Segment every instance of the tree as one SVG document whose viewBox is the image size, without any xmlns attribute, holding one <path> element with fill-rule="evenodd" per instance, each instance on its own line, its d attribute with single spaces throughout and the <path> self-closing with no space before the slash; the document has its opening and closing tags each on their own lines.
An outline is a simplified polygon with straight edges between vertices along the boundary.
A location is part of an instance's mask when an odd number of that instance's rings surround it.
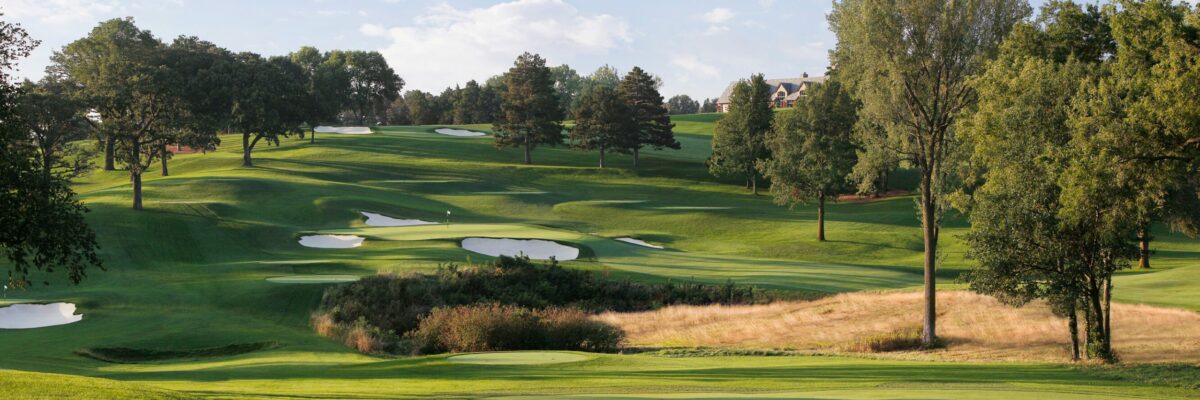
<svg viewBox="0 0 1200 400">
<path fill-rule="evenodd" d="M 605 168 L 605 151 L 625 151 L 634 146 L 633 140 L 635 136 L 628 134 L 636 130 L 636 124 L 632 117 L 632 112 L 615 90 L 605 87 L 599 87 L 585 95 L 576 109 L 575 125 L 569 133 L 574 147 L 583 150 L 599 150 L 599 168 Z"/>
<path fill-rule="evenodd" d="M 619 85 L 621 78 L 616 68 L 608 65 L 603 65 L 581 80 L 579 89 L 576 96 L 571 104 L 571 109 L 577 107 L 582 99 L 582 96 L 599 87 L 606 87 L 615 89 Z"/>
<path fill-rule="evenodd" d="M 502 95 L 502 106 L 503 118 L 493 126 L 495 144 L 497 148 L 522 147 L 524 152 L 524 164 L 532 164 L 531 151 L 539 145 L 554 146 L 563 143 L 563 138 L 561 121 L 563 118 L 549 69 L 545 65 L 545 60 L 536 54 L 524 53 L 516 59 L 513 66 L 505 75 L 505 90 Z"/>
<path fill-rule="evenodd" d="M 633 159 L 634 168 L 639 167 L 640 151 L 642 147 L 649 147 L 659 151 L 665 148 L 680 149 L 682 145 L 674 139 L 673 130 L 674 125 L 671 121 L 658 88 L 660 84 L 659 80 L 638 67 L 634 67 L 621 81 L 618 87 L 618 93 L 629 108 L 635 127 L 633 131 L 635 135 L 630 142 Z"/>
<path fill-rule="evenodd" d="M 716 100 L 714 99 L 705 98 L 701 107 L 699 111 L 701 113 L 716 113 Z"/>
<path fill-rule="evenodd" d="M 453 106 L 453 119 L 455 124 L 471 124 L 489 122 L 483 112 L 483 107 L 482 88 L 475 80 L 470 80 L 466 84 L 459 92 Z"/>
<path fill-rule="evenodd" d="M 345 71 L 349 78 L 348 110 L 356 124 L 366 124 L 369 117 L 377 118 L 385 113 L 386 107 L 399 96 L 404 82 L 387 63 L 386 59 L 379 52 L 353 51 L 333 51 L 328 56 L 328 62 L 338 66 Z"/>
<path fill-rule="evenodd" d="M 554 86 L 559 99 L 559 107 L 561 108 L 563 115 L 570 115 L 574 106 L 579 103 L 579 98 L 583 83 L 583 79 L 576 71 L 565 64 L 550 68 L 551 74 L 554 81 Z"/>
<path fill-rule="evenodd" d="M 163 113 L 159 130 L 156 134 L 159 138 L 157 156 L 161 162 L 163 176 L 169 175 L 168 162 L 172 155 L 167 146 L 171 144 L 205 150 L 215 148 L 219 143 L 218 131 L 228 125 L 234 88 L 228 83 L 234 70 L 232 54 L 227 50 L 195 37 L 179 36 L 164 51 L 164 63 L 176 78 L 178 101 L 170 103 L 175 107 Z"/>
<path fill-rule="evenodd" d="M 840 0 L 827 18 L 838 40 L 830 61 L 841 70 L 852 93 L 863 102 L 863 116 L 882 126 L 889 147 L 919 170 L 919 207 L 925 245 L 925 317 L 922 341 L 927 348 L 936 345 L 936 279 L 937 247 L 942 214 L 945 207 L 944 194 L 953 189 L 951 174 L 958 158 L 953 125 L 956 115 L 972 105 L 975 97 L 968 81 L 992 55 L 1014 24 L 1029 14 L 1029 6 L 1021 0 L 988 0 L 945 2 L 940 0 L 917 0 L 898 2 L 887 0 Z"/>
<path fill-rule="evenodd" d="M 432 95 L 418 90 L 411 90 L 405 93 L 404 98 L 405 104 L 408 109 L 410 119 L 414 125 L 427 125 L 437 123 L 436 109 L 433 103 Z"/>
<path fill-rule="evenodd" d="M 85 104 L 71 93 L 72 84 L 54 75 L 48 75 L 36 84 L 27 80 L 22 85 L 18 105 L 20 114 L 29 130 L 42 172 L 48 175 L 57 170 L 62 171 L 69 177 L 75 176 L 87 169 L 87 154 L 79 154 L 81 147 L 67 145 L 71 142 L 86 139 L 90 133 L 90 127 L 85 118 Z M 66 158 L 72 155 L 77 156 L 73 161 Z"/>
<path fill-rule="evenodd" d="M 7 259 L 10 266 L 6 284 L 15 287 L 26 287 L 31 283 L 29 277 L 32 272 L 41 271 L 52 273 L 57 269 L 63 271 L 72 283 L 79 284 L 89 268 L 105 269 L 96 253 L 97 246 L 95 235 L 84 219 L 87 208 L 77 199 L 63 176 L 43 170 L 44 163 L 29 140 L 30 127 L 24 121 L 17 107 L 22 90 L 13 84 L 10 72 L 17 60 L 28 56 L 38 44 L 18 25 L 0 20 L 0 251 Z"/>
<path fill-rule="evenodd" d="M 847 178 L 856 162 L 855 147 L 851 140 L 851 133 L 855 125 L 857 105 L 843 89 L 839 81 L 832 80 L 812 87 L 805 96 L 798 100 L 793 108 L 776 115 L 773 130 L 768 133 L 766 143 L 772 158 L 758 161 L 758 168 L 772 183 L 770 190 L 777 204 L 790 206 L 816 199 L 818 207 L 818 241 L 825 241 L 825 204 L 828 197 L 835 197 L 847 187 Z"/>
<path fill-rule="evenodd" d="M 286 57 L 272 57 L 266 60 L 254 53 L 243 53 L 238 55 L 239 65 L 236 76 L 238 89 L 235 95 L 232 110 L 232 125 L 236 131 L 242 133 L 243 155 L 243 166 L 253 166 L 251 155 L 254 148 L 261 139 L 278 144 L 279 138 L 300 132 L 300 124 L 304 123 L 303 102 L 305 94 L 303 71 Z"/>
<path fill-rule="evenodd" d="M 773 115 L 770 106 L 770 89 L 761 74 L 756 74 L 749 79 L 738 82 L 732 91 L 730 109 L 715 125 L 712 140 L 713 155 L 707 161 L 710 171 L 715 176 L 736 175 L 745 176 L 747 188 L 757 195 L 759 174 L 755 163 L 770 156 L 765 141 L 766 133 L 771 130 Z"/>
<path fill-rule="evenodd" d="M 857 193 L 861 195 L 871 195 L 877 197 L 884 195 L 888 190 L 891 173 L 897 169 L 900 161 L 898 155 L 890 150 L 888 146 L 886 133 L 880 125 L 864 119 L 860 119 L 852 132 L 852 138 L 856 146 L 856 162 L 849 176 L 849 180 L 856 183 Z"/>
<path fill-rule="evenodd" d="M 131 18 L 106 20 L 92 30 L 87 37 L 74 41 L 52 55 L 54 74 L 68 77 L 82 89 L 78 93 L 90 108 L 94 109 L 101 116 L 95 130 L 101 137 L 105 156 L 104 170 L 115 170 L 115 149 L 121 124 L 126 123 L 133 111 L 132 86 L 128 84 L 144 73 L 149 61 L 162 45 L 150 32 L 138 29 Z"/>
<path fill-rule="evenodd" d="M 670 114 L 674 115 L 681 114 L 694 114 L 700 111 L 700 104 L 696 101 L 686 95 L 676 95 L 667 100 L 667 108 Z"/>
<path fill-rule="evenodd" d="M 341 110 L 349 103 L 350 89 L 350 74 L 348 70 L 313 47 L 304 46 L 295 52 L 289 54 L 289 59 L 299 67 L 303 73 L 306 93 L 303 100 L 305 123 L 310 127 L 310 143 L 315 143 L 316 134 L 315 130 L 316 126 L 336 121 Z"/>
</svg>

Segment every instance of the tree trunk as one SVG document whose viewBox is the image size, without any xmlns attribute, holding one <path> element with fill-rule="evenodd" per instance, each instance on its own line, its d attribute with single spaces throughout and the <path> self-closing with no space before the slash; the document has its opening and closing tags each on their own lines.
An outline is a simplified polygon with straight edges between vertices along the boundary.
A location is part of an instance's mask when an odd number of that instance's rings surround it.
<svg viewBox="0 0 1200 400">
<path fill-rule="evenodd" d="M 1069 331 L 1071 336 L 1072 350 L 1072 361 L 1080 361 L 1080 346 L 1078 334 L 1078 319 L 1076 307 L 1073 303 L 1069 309 L 1068 317 Z"/>
<path fill-rule="evenodd" d="M 241 167 L 254 167 L 254 162 L 250 160 L 250 133 L 242 133 L 241 138 Z M 258 141 L 257 137 L 254 141 Z"/>
<path fill-rule="evenodd" d="M 1143 223 L 1138 232 L 1139 248 L 1139 259 L 1138 268 L 1143 269 L 1151 269 L 1150 258 L 1150 243 L 1152 239 L 1149 230 L 1149 223 Z"/>
<path fill-rule="evenodd" d="M 167 147 L 166 144 L 162 144 L 160 149 L 161 153 L 160 155 L 161 161 L 161 166 L 162 176 L 169 176 Z"/>
<path fill-rule="evenodd" d="M 640 148 L 635 147 L 633 150 L 633 165 L 636 170 L 640 165 Z"/>
<path fill-rule="evenodd" d="M 104 170 L 109 171 L 115 170 L 114 154 L 115 148 L 115 140 L 112 134 L 105 136 L 105 161 Z"/>
<path fill-rule="evenodd" d="M 921 185 L 921 204 L 922 224 L 924 240 L 924 294 L 925 300 L 922 342 L 925 347 L 930 348 L 936 345 L 937 340 L 936 331 L 936 256 L 938 240 L 938 233 L 936 215 L 936 204 L 932 190 L 932 179 L 931 172 L 923 172 L 923 181 Z"/>
<path fill-rule="evenodd" d="M 599 168 L 602 169 L 605 167 L 605 150 L 604 146 L 600 146 L 599 149 Z"/>
<path fill-rule="evenodd" d="M 824 216 L 825 212 L 825 199 L 826 195 L 822 192 L 818 197 L 818 207 L 817 211 L 818 227 L 818 241 L 825 242 L 825 220 Z"/>
<path fill-rule="evenodd" d="M 131 139 L 131 158 L 128 167 L 130 172 L 130 176 L 133 189 L 133 202 L 132 206 L 134 210 L 143 210 L 142 193 L 142 175 L 140 159 L 140 144 L 139 140 L 136 136 Z"/>
<path fill-rule="evenodd" d="M 527 133 L 524 138 L 524 163 L 528 165 L 528 164 L 532 164 L 531 153 L 529 137 Z"/>
<path fill-rule="evenodd" d="M 315 126 L 310 126 L 310 144 L 315 144 Z"/>
<path fill-rule="evenodd" d="M 751 190 L 753 195 L 758 195 L 757 178 L 755 174 L 751 173 L 750 176 Z"/>
</svg>

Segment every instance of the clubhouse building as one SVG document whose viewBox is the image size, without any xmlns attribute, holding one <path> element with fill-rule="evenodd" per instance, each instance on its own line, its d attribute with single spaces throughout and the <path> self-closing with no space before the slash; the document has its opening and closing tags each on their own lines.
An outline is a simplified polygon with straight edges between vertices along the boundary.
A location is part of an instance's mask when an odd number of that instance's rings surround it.
<svg viewBox="0 0 1200 400">
<path fill-rule="evenodd" d="M 801 77 L 796 78 L 776 79 L 767 79 L 765 82 L 772 87 L 774 91 L 771 97 L 771 107 L 792 107 L 797 99 L 802 96 L 813 84 L 825 81 L 826 76 L 814 77 L 810 77 L 807 73 L 803 73 Z M 738 82 L 736 81 L 729 84 L 717 101 L 716 112 L 728 112 L 730 105 L 730 98 L 734 87 Z"/>
</svg>

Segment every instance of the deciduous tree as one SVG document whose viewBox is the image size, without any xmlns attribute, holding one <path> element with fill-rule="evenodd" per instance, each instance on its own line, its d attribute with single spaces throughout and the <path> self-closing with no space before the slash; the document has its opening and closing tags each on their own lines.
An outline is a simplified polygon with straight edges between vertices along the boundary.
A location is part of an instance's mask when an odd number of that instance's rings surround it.
<svg viewBox="0 0 1200 400">
<path fill-rule="evenodd" d="M 765 142 L 766 133 L 771 130 L 773 115 L 770 105 L 770 86 L 766 84 L 762 74 L 755 74 L 750 79 L 738 82 L 732 90 L 730 109 L 715 125 L 712 140 L 713 155 L 707 161 L 711 174 L 718 176 L 731 175 L 745 176 L 747 188 L 757 196 L 759 172 L 755 166 L 758 161 L 769 157 L 769 151 Z"/>
</svg>

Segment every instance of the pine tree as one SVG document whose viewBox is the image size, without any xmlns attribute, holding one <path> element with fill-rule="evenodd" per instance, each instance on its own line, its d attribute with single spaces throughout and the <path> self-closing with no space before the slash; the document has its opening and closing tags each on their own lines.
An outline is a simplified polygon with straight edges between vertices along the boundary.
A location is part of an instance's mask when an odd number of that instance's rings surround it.
<svg viewBox="0 0 1200 400">
<path fill-rule="evenodd" d="M 713 154 L 708 161 L 710 171 L 714 176 L 740 175 L 745 177 L 747 186 L 753 194 L 757 194 L 759 173 L 756 168 L 756 161 L 769 157 L 769 152 L 765 142 L 765 135 L 771 129 L 773 117 L 770 105 L 770 88 L 761 74 L 756 74 L 748 81 L 744 80 L 736 84 L 733 90 L 729 112 L 720 119 L 715 126 L 712 141 Z"/>
<path fill-rule="evenodd" d="M 502 95 L 502 120 L 493 126 L 495 144 L 496 148 L 522 147 L 524 151 L 524 164 L 532 164 L 531 151 L 539 145 L 549 145 L 553 146 L 563 143 L 563 138 L 561 121 L 563 117 L 550 69 L 546 67 L 545 60 L 538 55 L 527 52 L 518 57 L 513 66 L 505 76 L 505 89 Z"/>
<path fill-rule="evenodd" d="M 627 152 L 634 144 L 629 141 L 635 137 L 627 133 L 634 130 L 634 124 L 629 107 L 624 103 L 616 91 L 607 87 L 599 87 L 583 96 L 574 116 L 576 125 L 571 129 L 570 136 L 573 147 L 582 150 L 599 150 L 599 167 L 604 169 L 606 151 Z"/>
<path fill-rule="evenodd" d="M 665 148 L 680 149 L 682 145 L 674 139 L 673 130 L 674 124 L 670 122 L 668 111 L 663 102 L 663 98 L 658 90 L 659 81 L 639 67 L 634 67 L 621 81 L 617 89 L 622 99 L 629 108 L 634 124 L 633 137 L 628 142 L 631 146 L 635 168 L 639 167 L 639 155 L 641 147 L 649 147 L 659 151 Z"/>
</svg>

